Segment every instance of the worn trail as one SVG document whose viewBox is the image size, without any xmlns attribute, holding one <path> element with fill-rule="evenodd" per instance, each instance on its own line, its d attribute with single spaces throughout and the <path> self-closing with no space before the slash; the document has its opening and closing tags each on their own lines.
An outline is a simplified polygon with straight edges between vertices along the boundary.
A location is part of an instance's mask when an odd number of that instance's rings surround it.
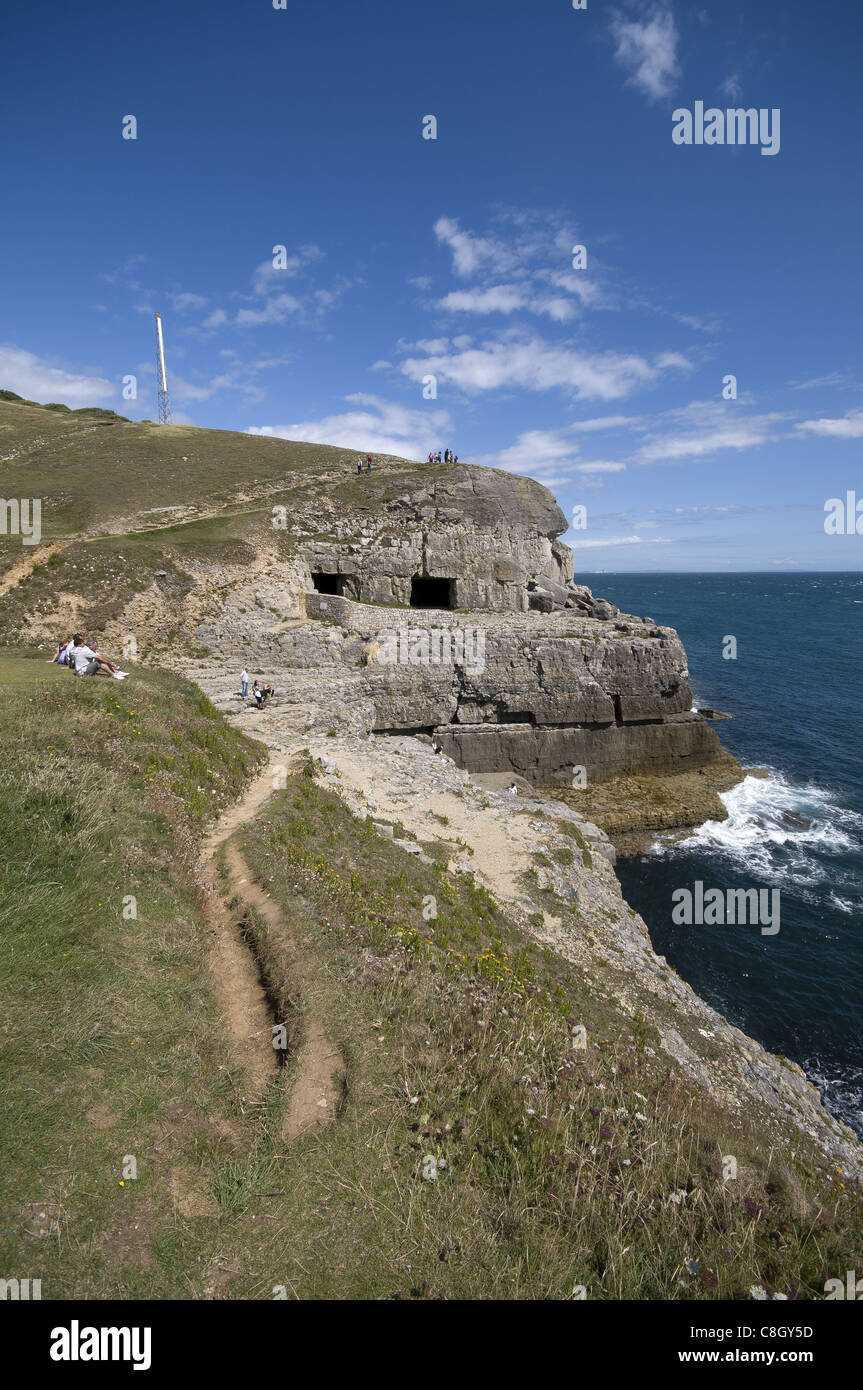
<svg viewBox="0 0 863 1390">
<path fill-rule="evenodd" d="M 207 914 L 211 940 L 211 966 L 237 1058 L 246 1067 L 253 1102 L 260 1102 L 278 1074 L 278 1056 L 272 1045 L 273 1025 L 277 1022 L 264 987 L 255 955 L 242 930 L 243 913 L 252 907 L 278 935 L 290 959 L 297 992 L 302 995 L 310 974 L 282 909 L 254 879 L 243 854 L 230 837 L 238 827 L 251 821 L 273 793 L 274 769 L 270 767 L 256 778 L 239 802 L 225 812 L 205 842 L 203 870 L 207 893 Z M 288 1108 L 282 1128 L 282 1137 L 289 1141 L 330 1122 L 337 1112 L 345 1070 L 341 1054 L 329 1041 L 321 1020 L 308 1010 L 304 1013 Z M 213 861 L 216 851 L 227 841 L 224 859 L 228 885 L 219 884 Z M 240 904 L 239 910 L 228 907 L 232 899 Z"/>
</svg>

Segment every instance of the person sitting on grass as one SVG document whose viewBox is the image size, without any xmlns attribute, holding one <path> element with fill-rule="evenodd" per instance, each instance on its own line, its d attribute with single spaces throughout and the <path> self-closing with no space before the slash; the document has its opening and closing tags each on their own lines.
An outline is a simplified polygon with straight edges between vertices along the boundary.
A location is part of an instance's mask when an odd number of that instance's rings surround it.
<svg viewBox="0 0 863 1390">
<path fill-rule="evenodd" d="M 97 675 L 100 670 L 117 679 L 124 679 L 126 675 L 117 665 L 86 644 L 81 634 L 76 634 L 73 638 L 73 646 L 66 661 L 71 662 L 76 675 L 81 676 Z"/>
<path fill-rule="evenodd" d="M 74 644 L 74 638 L 70 638 L 61 640 L 58 644 L 57 650 L 54 656 L 48 660 L 50 664 L 68 665 L 69 654 Z"/>
</svg>

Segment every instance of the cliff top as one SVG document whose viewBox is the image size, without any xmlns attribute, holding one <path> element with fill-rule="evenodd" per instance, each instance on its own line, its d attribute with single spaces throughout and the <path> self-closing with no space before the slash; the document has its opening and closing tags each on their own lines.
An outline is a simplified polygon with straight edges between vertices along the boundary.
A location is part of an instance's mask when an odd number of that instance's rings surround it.
<svg viewBox="0 0 863 1390">
<path fill-rule="evenodd" d="M 347 511 L 376 510 L 401 496 L 426 506 L 436 522 L 468 522 L 484 528 L 504 524 L 555 537 L 566 529 L 567 521 L 548 489 L 531 479 L 475 465 L 431 465 L 389 455 L 374 455 L 374 473 L 357 477 L 354 460 L 365 451 L 236 432 L 128 420 L 109 411 L 39 405 L 0 391 L 0 490 L 5 497 L 42 497 L 42 531 L 46 540 L 74 535 L 137 530 L 201 516 L 223 516 L 250 509 L 253 503 L 285 504 L 295 510 L 313 504 L 322 494 Z"/>
</svg>

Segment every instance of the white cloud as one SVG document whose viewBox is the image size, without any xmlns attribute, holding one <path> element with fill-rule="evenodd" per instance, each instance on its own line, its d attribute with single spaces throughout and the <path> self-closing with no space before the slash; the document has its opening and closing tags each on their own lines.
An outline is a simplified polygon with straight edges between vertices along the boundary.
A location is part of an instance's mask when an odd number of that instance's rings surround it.
<svg viewBox="0 0 863 1390">
<path fill-rule="evenodd" d="M 578 549 L 612 547 L 628 545 L 657 544 L 672 544 L 671 538 L 652 537 L 644 538 L 637 535 L 614 537 L 605 539 L 597 538 L 580 539 L 576 537 L 567 542 L 574 550 Z"/>
<path fill-rule="evenodd" d="M 482 314 L 498 312 L 508 314 L 526 305 L 528 299 L 523 289 L 515 285 L 499 285 L 481 289 L 467 290 L 451 292 L 438 302 L 438 307 L 450 311 L 464 311 Z"/>
<path fill-rule="evenodd" d="M 592 432 L 624 428 L 637 423 L 637 417 L 630 417 L 618 415 L 601 417 L 575 422 L 571 428 L 577 432 Z"/>
<path fill-rule="evenodd" d="M 843 439 L 853 439 L 863 437 L 863 409 L 859 408 L 847 412 L 845 416 L 838 418 L 823 418 L 802 422 L 796 425 L 795 429 L 801 433 Z"/>
<path fill-rule="evenodd" d="M 628 73 L 628 81 L 652 99 L 660 99 L 668 96 L 679 73 L 677 58 L 678 31 L 672 14 L 664 5 L 657 8 L 649 19 L 629 19 L 619 15 L 612 19 L 611 30 L 616 44 L 615 59 Z"/>
<path fill-rule="evenodd" d="M 322 259 L 325 253 L 316 244 L 306 244 L 290 255 L 285 254 L 285 266 L 279 269 L 274 266 L 272 257 L 260 263 L 256 268 L 254 274 L 254 294 L 264 297 L 281 287 L 285 279 L 295 277 L 304 269 Z"/>
<path fill-rule="evenodd" d="M 505 244 L 494 238 L 480 237 L 462 229 L 458 219 L 440 216 L 434 225 L 434 231 L 439 243 L 448 247 L 453 255 L 454 268 L 457 274 L 465 278 L 472 276 L 481 268 L 489 267 L 496 272 L 505 272 L 516 266 L 518 258 Z"/>
<path fill-rule="evenodd" d="M 447 312 L 510 314 L 520 310 L 562 323 L 572 320 L 582 309 L 611 307 L 596 258 L 591 257 L 589 270 L 574 271 L 571 264 L 574 246 L 582 244 L 583 239 L 561 212 L 530 209 L 509 209 L 494 218 L 498 231 L 483 236 L 462 228 L 458 219 L 442 216 L 433 225 L 438 242 L 452 251 L 454 271 L 459 278 L 477 280 L 477 288 L 453 291 L 437 302 L 437 307 Z"/>
<path fill-rule="evenodd" d="M 742 95 L 742 84 L 739 75 L 735 73 L 730 75 L 721 83 L 721 90 L 735 103 L 739 101 Z"/>
<path fill-rule="evenodd" d="M 352 450 L 417 459 L 423 458 L 433 449 L 442 448 L 442 440 L 452 432 L 452 422 L 447 411 L 413 409 L 364 393 L 355 393 L 344 398 L 357 408 L 325 417 L 276 426 L 249 427 L 247 433 L 332 445 Z"/>
<path fill-rule="evenodd" d="M 0 346 L 0 387 L 41 403 L 58 402 L 74 408 L 103 405 L 117 397 L 118 385 L 103 377 L 70 370 L 63 366 L 55 365 L 49 360 L 10 345 Z"/>
<path fill-rule="evenodd" d="M 175 311 L 179 313 L 183 313 L 190 309 L 201 309 L 209 302 L 208 298 L 191 292 L 182 292 L 171 295 L 171 302 Z"/>
<path fill-rule="evenodd" d="M 481 346 L 460 348 L 444 340 L 424 357 L 408 357 L 401 365 L 402 374 L 419 383 L 427 373 L 470 394 L 515 387 L 537 391 L 562 388 L 573 392 L 578 399 L 614 400 L 656 382 L 665 367 L 689 365 L 676 354 L 666 354 L 654 363 L 641 356 L 610 351 L 592 354 L 534 337 L 508 334 L 484 342 Z"/>
<path fill-rule="evenodd" d="M 789 381 L 788 385 L 795 390 L 803 390 L 833 386 L 842 387 L 848 386 L 852 376 L 847 372 L 834 372 L 829 374 L 798 382 Z"/>
<path fill-rule="evenodd" d="M 302 305 L 296 297 L 286 294 L 280 294 L 270 298 L 262 307 L 255 309 L 241 309 L 237 312 L 236 320 L 237 326 L 245 326 L 282 323 L 301 312 Z"/>
<path fill-rule="evenodd" d="M 469 312 L 479 314 L 499 313 L 508 314 L 520 309 L 526 309 L 535 314 L 547 316 L 556 322 L 567 322 L 575 316 L 576 309 L 571 301 L 560 296 L 546 296 L 530 294 L 524 287 L 513 284 L 503 284 L 469 290 L 453 291 L 440 300 L 437 307 L 448 312 Z"/>
<path fill-rule="evenodd" d="M 553 475 L 555 481 L 559 481 L 576 467 L 577 446 L 567 439 L 564 431 L 542 430 L 537 429 L 524 432 L 519 435 L 515 443 L 497 452 L 478 456 L 470 461 L 480 465 L 497 468 L 507 472 L 529 475 L 550 482 L 549 474 Z"/>
<path fill-rule="evenodd" d="M 537 429 L 520 433 L 515 443 L 497 452 L 471 458 L 472 463 L 533 477 L 549 486 L 558 486 L 581 474 L 582 486 L 601 486 L 591 480 L 599 475 L 626 471 L 626 463 L 600 460 L 580 460 L 577 445 L 569 438 L 570 430 L 545 430 Z"/>
<path fill-rule="evenodd" d="M 695 402 L 690 405 L 667 413 L 662 418 L 678 428 L 672 428 L 666 432 L 648 435 L 646 441 L 636 451 L 634 461 L 643 464 L 703 458 L 725 449 L 740 450 L 759 446 L 778 438 L 776 426 L 788 417 L 778 412 L 747 416 L 742 413 L 740 403 L 728 404 L 709 402 Z"/>
<path fill-rule="evenodd" d="M 233 292 L 231 297 L 242 304 L 235 312 L 216 307 L 195 327 L 184 327 L 183 332 L 202 338 L 230 324 L 243 328 L 282 324 L 290 320 L 311 323 L 333 308 L 351 284 L 345 277 L 337 277 L 330 286 L 313 286 L 305 273 L 323 259 L 324 253 L 316 244 L 307 244 L 286 256 L 284 268 L 275 268 L 272 258 L 262 261 L 253 271 L 251 292 Z M 189 292 L 173 296 L 174 308 L 181 313 L 193 308 L 201 309 L 211 301 L 207 298 Z M 288 281 L 292 283 L 292 294 L 285 289 Z"/>
<path fill-rule="evenodd" d="M 258 379 L 261 373 L 290 363 L 291 358 L 286 356 L 260 356 L 246 362 L 233 350 L 224 350 L 218 354 L 226 359 L 224 369 L 208 379 L 203 373 L 199 373 L 200 380 L 191 381 L 180 376 L 170 369 L 168 373 L 170 394 L 173 402 L 198 402 L 212 399 L 226 392 L 240 392 L 245 405 L 261 403 L 266 397 L 266 389 L 260 384 Z M 152 376 L 153 368 L 145 362 L 139 369 L 140 374 Z"/>
</svg>

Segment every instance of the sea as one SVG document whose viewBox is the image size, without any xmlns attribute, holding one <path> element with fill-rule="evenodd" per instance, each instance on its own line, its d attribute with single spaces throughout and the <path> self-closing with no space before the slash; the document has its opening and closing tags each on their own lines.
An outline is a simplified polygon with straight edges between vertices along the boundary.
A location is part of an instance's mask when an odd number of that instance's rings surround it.
<svg viewBox="0 0 863 1390">
<path fill-rule="evenodd" d="M 863 1137 L 863 617 L 863 573 L 603 574 L 583 576 L 596 595 L 609 599 L 621 609 L 676 628 L 686 648 L 695 706 L 719 708 L 735 718 L 713 724 L 723 744 L 744 765 L 768 769 L 768 778 L 749 777 L 722 797 L 729 818 L 706 823 L 676 844 L 655 843 L 646 853 L 617 861 L 624 896 L 646 921 L 654 947 L 704 999 L 770 1050 L 798 1062 L 821 1091 L 825 1106 Z M 700 882 L 705 888 L 779 889 L 779 932 L 767 936 L 758 925 L 674 925 L 672 893 Z"/>
</svg>

